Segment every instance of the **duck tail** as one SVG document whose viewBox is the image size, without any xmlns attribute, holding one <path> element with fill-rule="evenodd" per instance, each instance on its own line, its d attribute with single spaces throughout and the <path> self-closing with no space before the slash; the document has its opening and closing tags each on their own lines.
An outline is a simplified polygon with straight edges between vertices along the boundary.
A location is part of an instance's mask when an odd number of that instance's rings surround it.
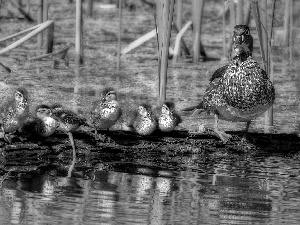
<svg viewBox="0 0 300 225">
<path fill-rule="evenodd" d="M 193 113 L 190 115 L 194 116 L 198 114 L 202 114 L 200 113 L 205 112 L 203 105 L 203 102 L 200 102 L 198 105 L 190 107 L 185 108 L 181 110 L 181 115 L 188 115 L 186 114 Z"/>
<path fill-rule="evenodd" d="M 204 109 L 203 106 L 203 101 L 201 101 L 198 105 L 190 107 L 185 108 L 180 111 L 185 112 L 190 112 L 195 110 L 196 109 Z"/>
</svg>

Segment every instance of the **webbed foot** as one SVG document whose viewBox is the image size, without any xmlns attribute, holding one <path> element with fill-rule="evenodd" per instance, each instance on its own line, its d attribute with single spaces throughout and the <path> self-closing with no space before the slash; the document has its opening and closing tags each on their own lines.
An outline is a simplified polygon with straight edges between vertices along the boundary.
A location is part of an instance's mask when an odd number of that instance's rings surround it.
<svg viewBox="0 0 300 225">
<path fill-rule="evenodd" d="M 224 144 L 228 142 L 228 141 L 232 136 L 230 134 L 226 134 L 225 132 L 220 131 L 216 129 L 214 131 L 217 136 L 221 139 Z"/>
</svg>

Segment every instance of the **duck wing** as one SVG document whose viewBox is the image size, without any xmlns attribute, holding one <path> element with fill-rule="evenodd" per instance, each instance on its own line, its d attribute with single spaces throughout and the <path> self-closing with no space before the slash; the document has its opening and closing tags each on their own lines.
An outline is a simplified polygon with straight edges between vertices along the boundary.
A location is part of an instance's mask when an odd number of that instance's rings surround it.
<svg viewBox="0 0 300 225">
<path fill-rule="evenodd" d="M 227 70 L 229 65 L 225 65 L 221 67 L 216 70 L 213 74 L 209 81 L 211 82 L 218 78 L 219 78 L 223 77 Z"/>
</svg>

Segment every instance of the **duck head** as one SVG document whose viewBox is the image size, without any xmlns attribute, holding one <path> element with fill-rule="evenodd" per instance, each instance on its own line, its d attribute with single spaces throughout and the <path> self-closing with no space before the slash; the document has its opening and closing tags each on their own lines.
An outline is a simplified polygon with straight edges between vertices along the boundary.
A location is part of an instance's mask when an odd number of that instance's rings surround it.
<svg viewBox="0 0 300 225">
<path fill-rule="evenodd" d="M 19 87 L 15 92 L 15 98 L 16 102 L 26 102 L 28 99 L 28 94 L 27 90 L 23 87 Z"/>
<path fill-rule="evenodd" d="M 35 110 L 35 113 L 38 118 L 42 119 L 46 117 L 50 117 L 52 115 L 52 111 L 50 107 L 50 106 L 43 104 L 39 105 L 38 105 Z"/>
<path fill-rule="evenodd" d="M 116 92 L 113 88 L 109 87 L 107 88 L 106 88 L 102 91 L 101 95 L 102 99 L 105 103 L 105 101 L 117 100 L 117 96 Z"/>
<path fill-rule="evenodd" d="M 236 25 L 234 28 L 234 34 L 233 32 L 232 42 L 233 48 L 235 52 L 235 57 L 233 58 L 240 58 L 242 62 L 250 56 L 252 56 L 253 46 L 253 37 L 251 36 L 249 27 L 246 25 Z"/>
</svg>

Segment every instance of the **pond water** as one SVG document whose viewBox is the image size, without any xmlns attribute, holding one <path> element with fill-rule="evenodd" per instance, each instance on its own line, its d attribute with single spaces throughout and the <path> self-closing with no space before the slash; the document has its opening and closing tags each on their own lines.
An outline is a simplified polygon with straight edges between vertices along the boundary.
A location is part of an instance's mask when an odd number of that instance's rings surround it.
<svg viewBox="0 0 300 225">
<path fill-rule="evenodd" d="M 279 156 L 246 158 L 240 157 L 232 158 L 224 156 L 217 161 L 210 161 L 195 155 L 181 157 L 183 163 L 175 168 L 166 168 L 162 169 L 145 167 L 136 163 L 113 162 L 114 166 L 107 170 L 99 168 L 77 168 L 75 175 L 69 178 L 64 174 L 64 170 L 49 166 L 33 172 L 22 173 L 10 172 L 1 183 L 0 210 L 1 224 L 156 224 L 273 224 L 299 224 L 300 218 L 300 210 L 299 205 L 300 197 L 299 160 L 286 159 Z M 161 160 L 162 155 L 151 155 L 157 160 Z"/>
<path fill-rule="evenodd" d="M 71 177 L 67 176 L 71 159 L 50 158 L 41 167 L 33 167 L 27 171 L 0 171 L 0 224 L 181 224 L 300 224 L 300 196 L 299 157 L 288 154 L 283 147 L 272 152 L 261 149 L 254 154 L 247 152 L 216 152 L 212 155 L 202 154 L 192 154 L 172 155 L 172 151 L 140 154 L 106 154 L 106 159 L 95 159 L 93 165 L 75 166 Z M 157 74 L 156 43 L 154 38 L 131 53 L 122 57 L 122 70 L 116 70 L 116 38 L 118 23 L 116 10 L 103 10 L 96 4 L 94 19 L 84 17 L 84 65 L 76 69 L 74 63 L 74 26 L 75 6 L 55 0 L 50 8 L 50 18 L 55 20 L 55 50 L 59 50 L 67 43 L 72 43 L 69 51 L 70 67 L 61 64 L 54 70 L 52 60 L 30 61 L 26 59 L 42 54 L 42 50 L 36 50 L 36 40 L 31 40 L 9 53 L 0 57 L 2 63 L 12 68 L 13 73 L 8 74 L 1 68 L 1 80 L 12 86 L 23 85 L 29 90 L 32 110 L 36 104 L 59 102 L 85 115 L 103 87 L 111 86 L 118 90 L 121 103 L 125 105 L 147 102 L 153 105 L 157 104 Z M 300 120 L 299 99 L 300 94 L 299 51 L 295 48 L 294 63 L 289 65 L 287 48 L 276 48 L 273 53 L 274 82 L 276 89 L 276 101 L 274 105 L 274 124 L 271 128 L 271 133 L 298 133 Z M 174 65 L 169 61 L 167 99 L 175 101 L 178 110 L 199 103 L 212 72 L 226 62 L 211 60 L 193 64 L 190 58 L 184 58 Z M 123 47 L 154 28 L 153 15 L 147 10 L 133 13 L 125 10 L 123 18 Z M 210 57 L 219 59 L 222 54 L 222 42 L 221 31 L 221 18 L 214 20 L 210 18 L 219 9 L 209 4 L 206 6 L 211 15 L 204 14 L 203 40 L 204 46 Z M 198 125 L 213 126 L 213 118 L 208 116 L 184 117 L 180 129 L 196 130 Z M 0 27 L 8 33 L 1 32 L 1 38 L 31 26 L 26 21 L 4 20 Z M 263 133 L 265 117 L 261 116 L 251 124 L 250 133 Z M 221 122 L 221 129 L 237 131 L 244 128 L 246 124 Z M 259 60 L 260 54 L 257 39 L 255 39 L 254 57 Z M 191 31 L 185 37 L 187 44 L 191 46 Z M 32 12 L 35 16 L 37 6 L 33 2 Z M 185 17 L 190 16 L 187 5 L 185 5 Z M 252 29 L 255 37 L 255 29 L 253 24 Z"/>
</svg>

